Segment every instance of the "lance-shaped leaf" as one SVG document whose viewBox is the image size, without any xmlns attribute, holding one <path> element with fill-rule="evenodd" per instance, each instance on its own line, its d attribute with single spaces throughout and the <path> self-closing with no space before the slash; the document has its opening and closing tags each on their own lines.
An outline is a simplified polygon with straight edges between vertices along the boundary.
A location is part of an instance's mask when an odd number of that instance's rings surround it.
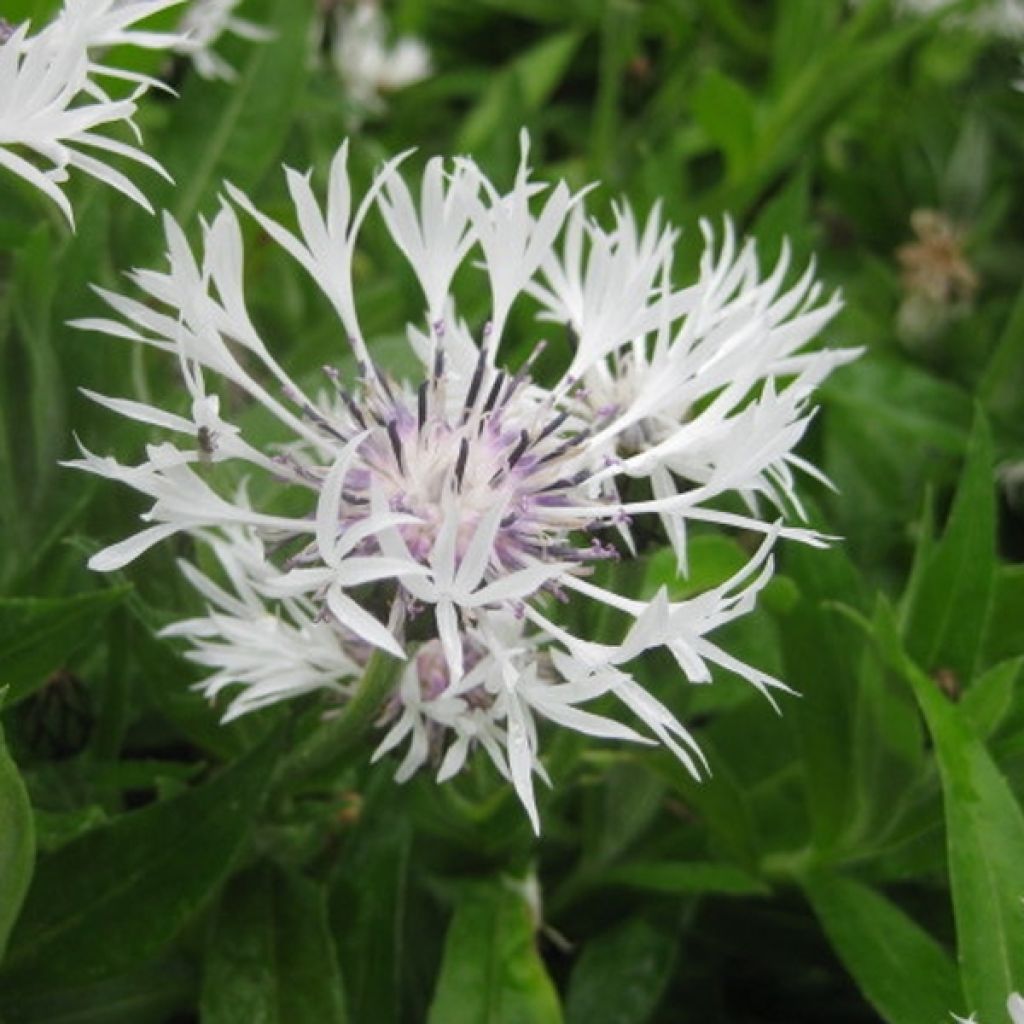
<svg viewBox="0 0 1024 1024">
<path fill-rule="evenodd" d="M 314 883 L 264 864 L 241 873 L 229 884 L 221 898 L 208 944 L 201 1008 L 202 1024 L 344 1024 L 348 1020 L 340 975 L 328 926 L 324 893 Z"/>
<path fill-rule="evenodd" d="M 15 989 L 39 989 L 56 983 L 68 984 L 112 975 L 144 960 L 171 940 L 226 877 L 254 823 L 274 761 L 279 741 L 276 735 L 211 780 L 176 797 L 124 815 L 81 836 L 40 861 L 21 916 L 13 934 L 1 984 Z"/>
<path fill-rule="evenodd" d="M 869 1002 L 891 1024 L 934 1024 L 947 1019 L 951 1009 L 957 1009 L 962 1003 L 959 980 L 951 958 L 936 940 L 887 898 L 867 885 L 839 875 L 820 873 L 811 876 L 804 883 L 805 892 L 836 952 Z"/>
<path fill-rule="evenodd" d="M 531 911 L 522 894 L 512 886 L 498 882 L 466 889 L 448 928 L 443 961 L 427 1024 L 560 1024 L 563 1018 L 556 991 L 537 952 Z"/>
</svg>

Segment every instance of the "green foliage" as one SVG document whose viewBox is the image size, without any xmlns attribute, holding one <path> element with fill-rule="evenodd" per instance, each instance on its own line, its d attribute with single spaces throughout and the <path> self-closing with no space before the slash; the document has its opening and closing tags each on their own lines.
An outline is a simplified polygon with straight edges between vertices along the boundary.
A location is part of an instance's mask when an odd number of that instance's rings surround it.
<svg viewBox="0 0 1024 1024">
<path fill-rule="evenodd" d="M 310 39 L 324 5 L 311 0 L 245 0 L 238 13 L 274 31 L 267 43 L 230 37 L 218 44 L 238 79 L 211 83 L 162 53 L 125 53 L 126 67 L 170 79 L 179 95 L 148 95 L 138 111 L 146 148 L 173 173 L 173 187 L 139 171 L 146 193 L 196 239 L 227 179 L 286 219 L 280 164 L 312 171 L 319 186 L 345 133 L 357 192 L 389 156 L 472 153 L 496 180 L 511 180 L 525 126 L 540 177 L 597 186 L 587 208 L 606 213 L 620 193 L 644 214 L 656 204 L 680 228 L 679 276 L 695 268 L 705 217 L 720 238 L 723 215 L 756 240 L 763 268 L 789 250 L 792 279 L 813 255 L 823 287 L 845 297 L 826 342 L 864 349 L 827 381 L 799 452 L 830 476 L 835 493 L 805 475 L 796 486 L 811 525 L 836 539 L 826 551 L 780 541 L 776 576 L 752 613 L 714 633 L 713 641 L 795 689 L 775 693 L 781 717 L 749 686 L 721 671 L 710 686 L 685 686 L 668 656 L 631 665 L 647 687 L 693 728 L 712 772 L 698 783 L 668 753 L 546 733 L 544 763 L 554 787 L 538 785 L 544 832 L 535 840 L 506 782 L 479 756 L 452 782 L 393 783 L 394 759 L 369 765 L 375 732 L 401 664 L 378 657 L 350 713 L 324 718 L 327 703 L 314 696 L 222 726 L 223 707 L 190 689 L 200 672 L 155 631 L 197 609 L 172 571 L 188 542 L 169 544 L 101 589 L 84 564 L 92 551 L 137 528 L 141 504 L 58 465 L 83 445 L 132 465 L 157 432 L 122 420 L 81 397 L 79 387 L 186 409 L 179 378 L 163 362 L 66 326 L 101 309 L 89 285 L 120 288 L 123 270 L 161 264 L 161 224 L 101 186 L 71 174 L 77 233 L 0 168 L 0 811 L 0 1019 L 6 1024 L 303 1024 L 555 1024 L 816 1024 L 820 1021 L 938 1024 L 954 1012 L 1004 1024 L 1006 995 L 1024 987 L 1024 487 L 1013 488 L 1013 467 L 1024 461 L 1023 110 L 1016 44 L 967 31 L 944 15 L 901 17 L 889 0 L 401 0 L 388 6 L 397 30 L 426 38 L 436 73 L 357 118 L 325 51 L 314 56 Z M 307 277 L 273 253 L 259 227 L 243 217 L 250 308 L 282 364 L 309 381 L 344 348 Z M 693 525 L 685 574 L 671 551 L 643 537 L 639 556 L 595 569 L 594 582 L 682 601 L 723 583 L 744 566 L 759 537 Z M 387 252 L 374 214 L 355 268 L 359 309 L 380 364 L 399 371 L 412 361 L 402 325 L 420 315 L 416 285 Z M 911 214 L 928 208 L 948 216 L 977 290 L 914 324 L 899 248 L 914 241 Z M 596 641 L 621 636 L 626 616 L 608 609 L 575 624 Z M 58 0 L 7 0 L 2 17 L 43 24 Z M 511 364 L 526 354 L 510 329 Z"/>
<path fill-rule="evenodd" d="M 228 875 L 254 823 L 279 744 L 276 740 L 268 741 L 205 784 L 91 830 L 40 860 L 2 970 L 5 989 L 34 991 L 46 988 L 53 963 L 61 963 L 61 977 L 71 983 L 109 976 L 162 949 L 176 935 Z"/>
<path fill-rule="evenodd" d="M 964 680 L 974 677 L 989 612 L 995 567 L 995 492 L 990 434 L 983 418 L 978 417 L 953 507 L 941 542 L 934 543 L 923 533 L 921 544 L 927 546 L 918 559 L 905 596 L 904 629 L 908 653 L 927 671 L 951 670 Z"/>
<path fill-rule="evenodd" d="M 566 1024 L 640 1024 L 651 1019 L 670 979 L 676 954 L 674 938 L 669 929 L 659 928 L 639 917 L 594 937 L 582 950 L 570 979 L 566 1003 Z"/>
<path fill-rule="evenodd" d="M 46 683 L 48 677 L 58 668 L 67 664 L 77 650 L 93 641 L 105 618 L 126 596 L 128 588 L 113 588 L 69 597 L 51 598 L 0 598 L 0 682 L 10 688 L 7 699 L 8 705 L 24 698 Z"/>
<path fill-rule="evenodd" d="M 10 930 L 19 913 L 33 870 L 35 850 L 35 838 L 31 810 L 25 788 L 17 769 L 8 752 L 0 730 L 0 962 L 2 962 Z M 7 692 L 0 690 L 0 707 Z"/>
<path fill-rule="evenodd" d="M 513 881 L 504 880 L 484 885 L 467 886 L 460 896 L 447 933 L 443 961 L 428 1018 L 429 1024 L 556 1024 L 563 1020 L 557 994 L 537 953 L 531 908 Z"/>
<path fill-rule="evenodd" d="M 930 1024 L 941 1019 L 961 1002 L 959 979 L 953 961 L 937 942 L 900 909 L 868 886 L 848 878 L 820 874 L 810 876 L 805 882 L 805 891 L 830 940 L 871 1003 L 884 1019 L 895 1024 Z"/>
<path fill-rule="evenodd" d="M 327 1021 L 343 1023 L 348 1020 L 340 973 L 327 920 L 325 893 L 321 887 L 265 863 L 238 873 L 221 895 L 209 933 L 200 1015 L 204 1024 L 316 1024 Z"/>
<path fill-rule="evenodd" d="M 970 1009 L 995 1020 L 1003 1012 L 1006 993 L 1024 988 L 1024 912 L 1019 895 L 1024 884 L 1024 813 L 1007 781 L 960 709 L 950 704 L 932 682 L 900 649 L 890 623 L 884 623 L 879 639 L 889 659 L 912 686 L 934 742 L 943 784 L 950 877 L 957 922 L 958 949 L 965 993 Z"/>
</svg>

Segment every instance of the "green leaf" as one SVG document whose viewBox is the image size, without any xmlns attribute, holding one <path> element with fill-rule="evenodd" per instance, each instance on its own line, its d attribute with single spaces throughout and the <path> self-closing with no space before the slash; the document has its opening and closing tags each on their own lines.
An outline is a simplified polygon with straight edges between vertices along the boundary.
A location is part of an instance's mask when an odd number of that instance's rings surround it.
<svg viewBox="0 0 1024 1024">
<path fill-rule="evenodd" d="M 494 76 L 490 85 L 465 120 L 457 138 L 456 147 L 459 151 L 476 152 L 486 145 L 496 134 L 508 131 L 507 98 L 510 92 L 520 99 L 524 113 L 534 112 L 544 104 L 562 79 L 580 42 L 580 35 L 576 32 L 564 32 L 547 38 L 518 57 L 504 69 Z"/>
<path fill-rule="evenodd" d="M 804 883 L 805 892 L 833 947 L 867 999 L 888 1024 L 936 1024 L 949 1019 L 950 1010 L 960 1006 L 962 998 L 956 970 L 950 957 L 933 938 L 899 908 L 869 886 L 839 875 L 820 873 L 807 878 Z"/>
<path fill-rule="evenodd" d="M 652 766 L 671 784 L 687 806 L 694 808 L 716 849 L 727 858 L 753 869 L 758 862 L 761 840 L 751 805 L 750 795 L 724 757 L 720 757 L 714 744 L 706 738 L 702 738 L 701 745 L 706 755 L 716 767 L 712 778 L 697 781 L 681 766 L 676 758 L 667 752 L 651 756 Z"/>
<path fill-rule="evenodd" d="M 32 812 L 26 791 L 16 766 L 8 754 L 2 730 L 0 728 L 0 962 L 2 962 L 9 934 L 19 913 L 32 874 L 35 854 L 35 838 Z M 0 706 L 4 703 L 0 691 Z"/>
<path fill-rule="evenodd" d="M 1021 693 L 1021 679 L 1024 674 L 1024 656 L 1018 656 L 999 663 L 974 680 L 962 697 L 961 706 L 970 719 L 972 727 L 979 737 L 986 739 L 993 735 L 1011 712 L 1017 695 Z"/>
<path fill-rule="evenodd" d="M 1013 422 L 1019 422 L 1019 397 L 1024 386 L 1024 287 L 1021 287 L 1002 333 L 994 348 L 982 377 L 978 384 L 978 394 L 988 410 L 993 416 Z"/>
<path fill-rule="evenodd" d="M 584 858 L 588 864 L 603 865 L 612 863 L 649 828 L 663 808 L 666 786 L 662 777 L 650 770 L 646 764 L 612 764 L 603 774 L 602 785 L 594 788 L 588 799 L 586 823 L 587 829 L 583 839 Z"/>
<path fill-rule="evenodd" d="M 347 844 L 332 881 L 330 895 L 331 930 L 338 942 L 349 1009 L 353 1021 L 371 1021 L 375 1024 L 397 1024 L 400 1018 L 401 983 L 406 974 L 405 936 L 411 842 L 411 822 L 401 806 L 389 808 L 369 792 L 358 829 Z M 387 783 L 384 792 L 394 798 L 389 765 L 388 772 L 377 777 Z"/>
<path fill-rule="evenodd" d="M 324 892 L 316 884 L 264 863 L 241 873 L 228 885 L 219 902 L 208 944 L 201 1007 L 202 1024 L 341 1024 L 348 1020 L 340 974 L 328 925 Z"/>
<path fill-rule="evenodd" d="M 22 699 L 43 684 L 55 670 L 65 665 L 74 652 L 90 641 L 107 616 L 129 593 L 129 587 L 109 589 L 60 598 L 0 598 L 0 684 L 12 687 L 8 703 Z"/>
<path fill-rule="evenodd" d="M 774 28 L 774 37 L 772 49 L 774 82 L 777 88 L 788 84 L 806 66 L 809 54 L 815 53 L 823 44 L 827 43 L 830 32 L 834 30 L 837 5 L 834 0 L 780 0 Z"/>
<path fill-rule="evenodd" d="M 684 600 L 723 583 L 742 569 L 750 556 L 735 539 L 719 534 L 701 534 L 688 539 L 688 572 L 684 575 L 679 574 L 676 555 L 672 550 L 664 548 L 651 555 L 647 560 L 643 576 L 642 591 L 645 597 L 652 597 L 659 588 L 665 586 L 671 600 Z M 627 570 L 632 562 L 621 567 Z"/>
<path fill-rule="evenodd" d="M 909 443 L 930 451 L 938 451 L 959 456 L 966 447 L 972 412 L 970 397 L 961 389 L 904 362 L 877 357 L 862 360 L 843 368 L 842 373 L 826 386 L 831 416 L 836 409 L 855 417 L 877 448 L 905 459 Z"/>
<path fill-rule="evenodd" d="M 790 243 L 795 265 L 800 266 L 806 263 L 811 245 L 809 225 L 811 221 L 810 208 L 811 178 L 808 162 L 803 162 L 794 172 L 779 192 L 764 204 L 750 232 L 757 240 L 759 257 L 767 264 L 777 259 L 781 253 L 784 240 Z"/>
<path fill-rule="evenodd" d="M 750 873 L 728 864 L 678 861 L 670 862 L 629 863 L 604 870 L 589 880 L 592 886 L 618 885 L 638 890 L 678 895 L 708 893 L 731 895 L 764 895 L 770 892 L 769 887 Z"/>
<path fill-rule="evenodd" d="M 247 15 L 269 27 L 275 37 L 266 43 L 243 43 L 243 60 L 235 64 L 239 76 L 232 82 L 213 82 L 191 75 L 160 139 L 161 157 L 177 184 L 156 197 L 183 223 L 188 223 L 226 179 L 243 189 L 252 189 L 277 160 L 288 133 L 309 69 L 309 28 L 313 0 L 267 0 L 264 12 L 247 9 Z"/>
<path fill-rule="evenodd" d="M 835 610 L 825 606 L 825 602 L 841 597 L 855 603 L 865 587 L 852 565 L 839 549 L 824 552 L 800 548 L 787 552 L 786 568 L 802 593 L 799 603 L 784 617 L 780 631 L 785 663 L 784 679 L 802 695 L 786 712 L 786 717 L 796 728 L 802 751 L 801 763 L 816 846 L 823 849 L 834 846 L 850 824 L 856 777 L 850 770 L 853 759 L 855 709 L 858 696 L 856 668 L 863 642 L 862 634 L 850 623 L 842 621 Z"/>
<path fill-rule="evenodd" d="M 524 896 L 510 884 L 494 883 L 468 886 L 457 906 L 448 930 L 443 961 L 427 1024 L 558 1024 L 563 1018 L 557 994 L 536 949 L 532 914 Z"/>
<path fill-rule="evenodd" d="M 981 664 L 987 666 L 1014 656 L 1024 650 L 1024 564 L 1000 566 L 996 572 Z"/>
<path fill-rule="evenodd" d="M 279 745 L 275 736 L 211 780 L 174 798 L 122 816 L 81 836 L 40 861 L 9 951 L 4 982 L 12 987 L 34 989 L 106 977 L 140 962 L 170 941 L 228 874 L 254 824 Z"/>
<path fill-rule="evenodd" d="M 891 614 L 879 629 L 879 640 L 886 657 L 911 685 L 932 736 L 941 774 L 946 818 L 947 843 L 962 979 L 969 1009 L 983 1020 L 1002 1020 L 1008 993 L 1024 989 L 1024 814 L 1007 781 L 972 728 L 966 711 L 948 700 L 935 683 L 910 660 L 902 650 Z"/>
<path fill-rule="evenodd" d="M 198 985 L 194 966 L 180 958 L 169 958 L 112 978 L 24 994 L 15 993 L 4 1001 L 5 1024 L 162 1024 L 179 1019 L 178 1014 L 187 1014 L 195 1005 Z"/>
<path fill-rule="evenodd" d="M 991 436 L 983 415 L 978 413 L 956 497 L 941 541 L 934 545 L 911 580 L 904 601 L 904 633 L 908 654 L 927 671 L 946 669 L 955 672 L 963 683 L 971 678 L 976 669 L 990 604 L 995 570 L 995 501 Z"/>
<path fill-rule="evenodd" d="M 44 23 L 48 21 L 59 5 L 59 0 L 9 0 L 4 6 L 4 18 L 16 26 L 25 20 L 31 20 L 34 31 L 39 29 Z"/>
<path fill-rule="evenodd" d="M 677 951 L 675 937 L 641 918 L 635 918 L 594 938 L 585 945 L 570 978 L 566 1007 L 566 1024 L 645 1024 L 656 1010 L 670 979 Z"/>
<path fill-rule="evenodd" d="M 740 83 L 716 69 L 711 69 L 702 78 L 691 100 L 694 117 L 713 143 L 724 152 L 729 180 L 740 180 L 749 169 L 754 151 L 756 136 L 756 109 L 753 97 Z"/>
</svg>

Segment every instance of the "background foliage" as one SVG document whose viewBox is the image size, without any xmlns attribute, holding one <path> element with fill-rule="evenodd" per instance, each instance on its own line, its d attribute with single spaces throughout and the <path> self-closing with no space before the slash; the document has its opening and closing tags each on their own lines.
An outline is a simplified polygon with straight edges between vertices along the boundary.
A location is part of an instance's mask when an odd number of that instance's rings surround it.
<svg viewBox="0 0 1024 1024">
<path fill-rule="evenodd" d="M 727 645 L 799 689 L 778 718 L 753 690 L 725 677 L 709 688 L 664 687 L 657 658 L 645 668 L 647 680 L 689 720 L 712 763 L 713 778 L 696 786 L 669 757 L 559 738 L 549 746 L 555 790 L 543 798 L 544 839 L 535 841 L 514 798 L 481 763 L 454 783 L 394 785 L 389 763 L 368 767 L 368 747 L 298 791 L 279 785 L 289 753 L 317 723 L 317 701 L 275 709 L 225 727 L 189 687 L 196 672 L 151 631 L 194 604 L 172 570 L 172 544 L 120 578 L 98 578 L 83 568 L 88 553 L 128 531 L 140 510 L 117 489 L 57 468 L 78 433 L 91 447 L 130 459 L 147 435 L 81 398 L 77 385 L 115 394 L 176 394 L 163 364 L 64 326 L 100 309 L 89 283 L 117 287 L 121 270 L 158 260 L 160 235 L 148 216 L 86 181 L 77 181 L 78 234 L 7 176 L 0 184 L 0 707 L 0 1018 L 7 1024 L 418 1022 L 433 1024 L 742 1024 L 814 1021 L 935 1024 L 974 1009 L 984 1024 L 1004 1024 L 1006 994 L 1024 988 L 1024 535 L 1020 507 L 995 470 L 1024 454 L 1024 237 L 1021 232 L 1024 113 L 1015 47 L 922 19 L 896 19 L 882 0 L 851 6 L 838 0 L 403 0 L 390 8 L 397 27 L 429 41 L 438 73 L 388 100 L 387 114 L 367 121 L 353 147 L 356 177 L 365 182 L 381 158 L 414 144 L 420 155 L 470 151 L 493 177 L 511 178 L 522 124 L 532 132 L 535 165 L 578 186 L 599 179 L 598 206 L 624 194 L 643 211 L 657 202 L 685 229 L 680 263 L 691 268 L 699 251 L 698 219 L 732 215 L 771 262 L 788 236 L 799 267 L 817 253 L 820 278 L 847 298 L 829 341 L 866 347 L 864 358 L 834 375 L 805 447 L 839 489 L 804 488 L 816 525 L 845 539 L 823 554 L 790 546 L 759 611 L 731 627 Z M 147 183 L 149 196 L 195 230 L 228 178 L 273 212 L 285 202 L 280 162 L 322 173 L 349 123 L 344 96 L 330 68 L 309 60 L 313 0 L 249 0 L 243 12 L 277 31 L 273 44 L 224 43 L 239 81 L 210 85 L 179 68 L 180 99 L 150 98 L 143 114 L 147 143 L 179 184 Z M 912 240 L 911 213 L 939 209 L 958 225 L 980 287 L 923 332 L 902 330 L 898 246 Z M 249 272 L 255 314 L 291 370 L 309 375 L 342 347 L 318 315 L 310 284 L 252 236 Z M 400 323 L 420 312 L 409 276 L 371 225 L 358 273 L 360 310 L 386 364 L 401 365 Z M 697 534 L 688 589 L 715 584 L 734 569 L 748 539 Z M 623 568 L 651 588 L 672 570 L 662 555 Z M 4 16 L 45 18 L 48 0 L 13 0 Z M 162 58 L 129 56 L 156 71 Z"/>
</svg>

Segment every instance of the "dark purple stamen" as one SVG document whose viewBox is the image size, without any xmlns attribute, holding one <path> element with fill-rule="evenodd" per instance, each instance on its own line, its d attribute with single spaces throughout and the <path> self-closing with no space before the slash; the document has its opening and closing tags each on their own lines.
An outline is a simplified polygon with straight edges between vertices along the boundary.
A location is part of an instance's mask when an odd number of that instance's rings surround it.
<svg viewBox="0 0 1024 1024">
<path fill-rule="evenodd" d="M 418 430 L 422 431 L 425 424 L 427 413 L 427 404 L 428 382 L 423 380 L 418 389 L 417 398 L 417 416 Z"/>
<path fill-rule="evenodd" d="M 459 451 L 455 468 L 455 477 L 457 486 L 461 488 L 464 473 L 468 457 L 469 444 L 467 439 L 463 437 L 460 443 Z"/>
<path fill-rule="evenodd" d="M 347 443 L 349 439 L 332 425 L 327 420 L 324 416 L 307 402 L 302 405 L 303 413 L 317 426 L 322 430 L 343 443 Z"/>
<path fill-rule="evenodd" d="M 529 446 L 530 442 L 529 434 L 526 430 L 522 430 L 519 441 L 508 458 L 508 468 L 513 468 L 525 452 Z"/>
<path fill-rule="evenodd" d="M 553 418 L 543 429 L 535 440 L 535 444 L 542 441 L 556 431 L 566 420 L 569 416 L 569 411 L 563 411 Z"/>
<path fill-rule="evenodd" d="M 367 427 L 367 422 L 362 412 L 352 397 L 339 381 L 335 379 L 335 384 L 338 394 L 342 399 L 348 411 L 359 427 L 365 430 Z"/>
<path fill-rule="evenodd" d="M 496 376 L 487 398 L 484 403 L 482 411 L 487 414 L 495 405 L 500 391 L 506 375 L 503 371 L 499 371 Z"/>
<path fill-rule="evenodd" d="M 399 435 L 397 421 L 393 419 L 387 422 L 387 432 L 396 460 L 399 470 L 404 473 L 404 467 L 402 451 L 401 439 Z"/>
<path fill-rule="evenodd" d="M 463 414 L 463 422 L 465 422 L 470 412 L 474 406 L 481 386 L 483 375 L 487 360 L 486 353 L 486 348 L 481 348 L 476 365 L 467 394 L 465 404 L 465 410 Z"/>
</svg>

